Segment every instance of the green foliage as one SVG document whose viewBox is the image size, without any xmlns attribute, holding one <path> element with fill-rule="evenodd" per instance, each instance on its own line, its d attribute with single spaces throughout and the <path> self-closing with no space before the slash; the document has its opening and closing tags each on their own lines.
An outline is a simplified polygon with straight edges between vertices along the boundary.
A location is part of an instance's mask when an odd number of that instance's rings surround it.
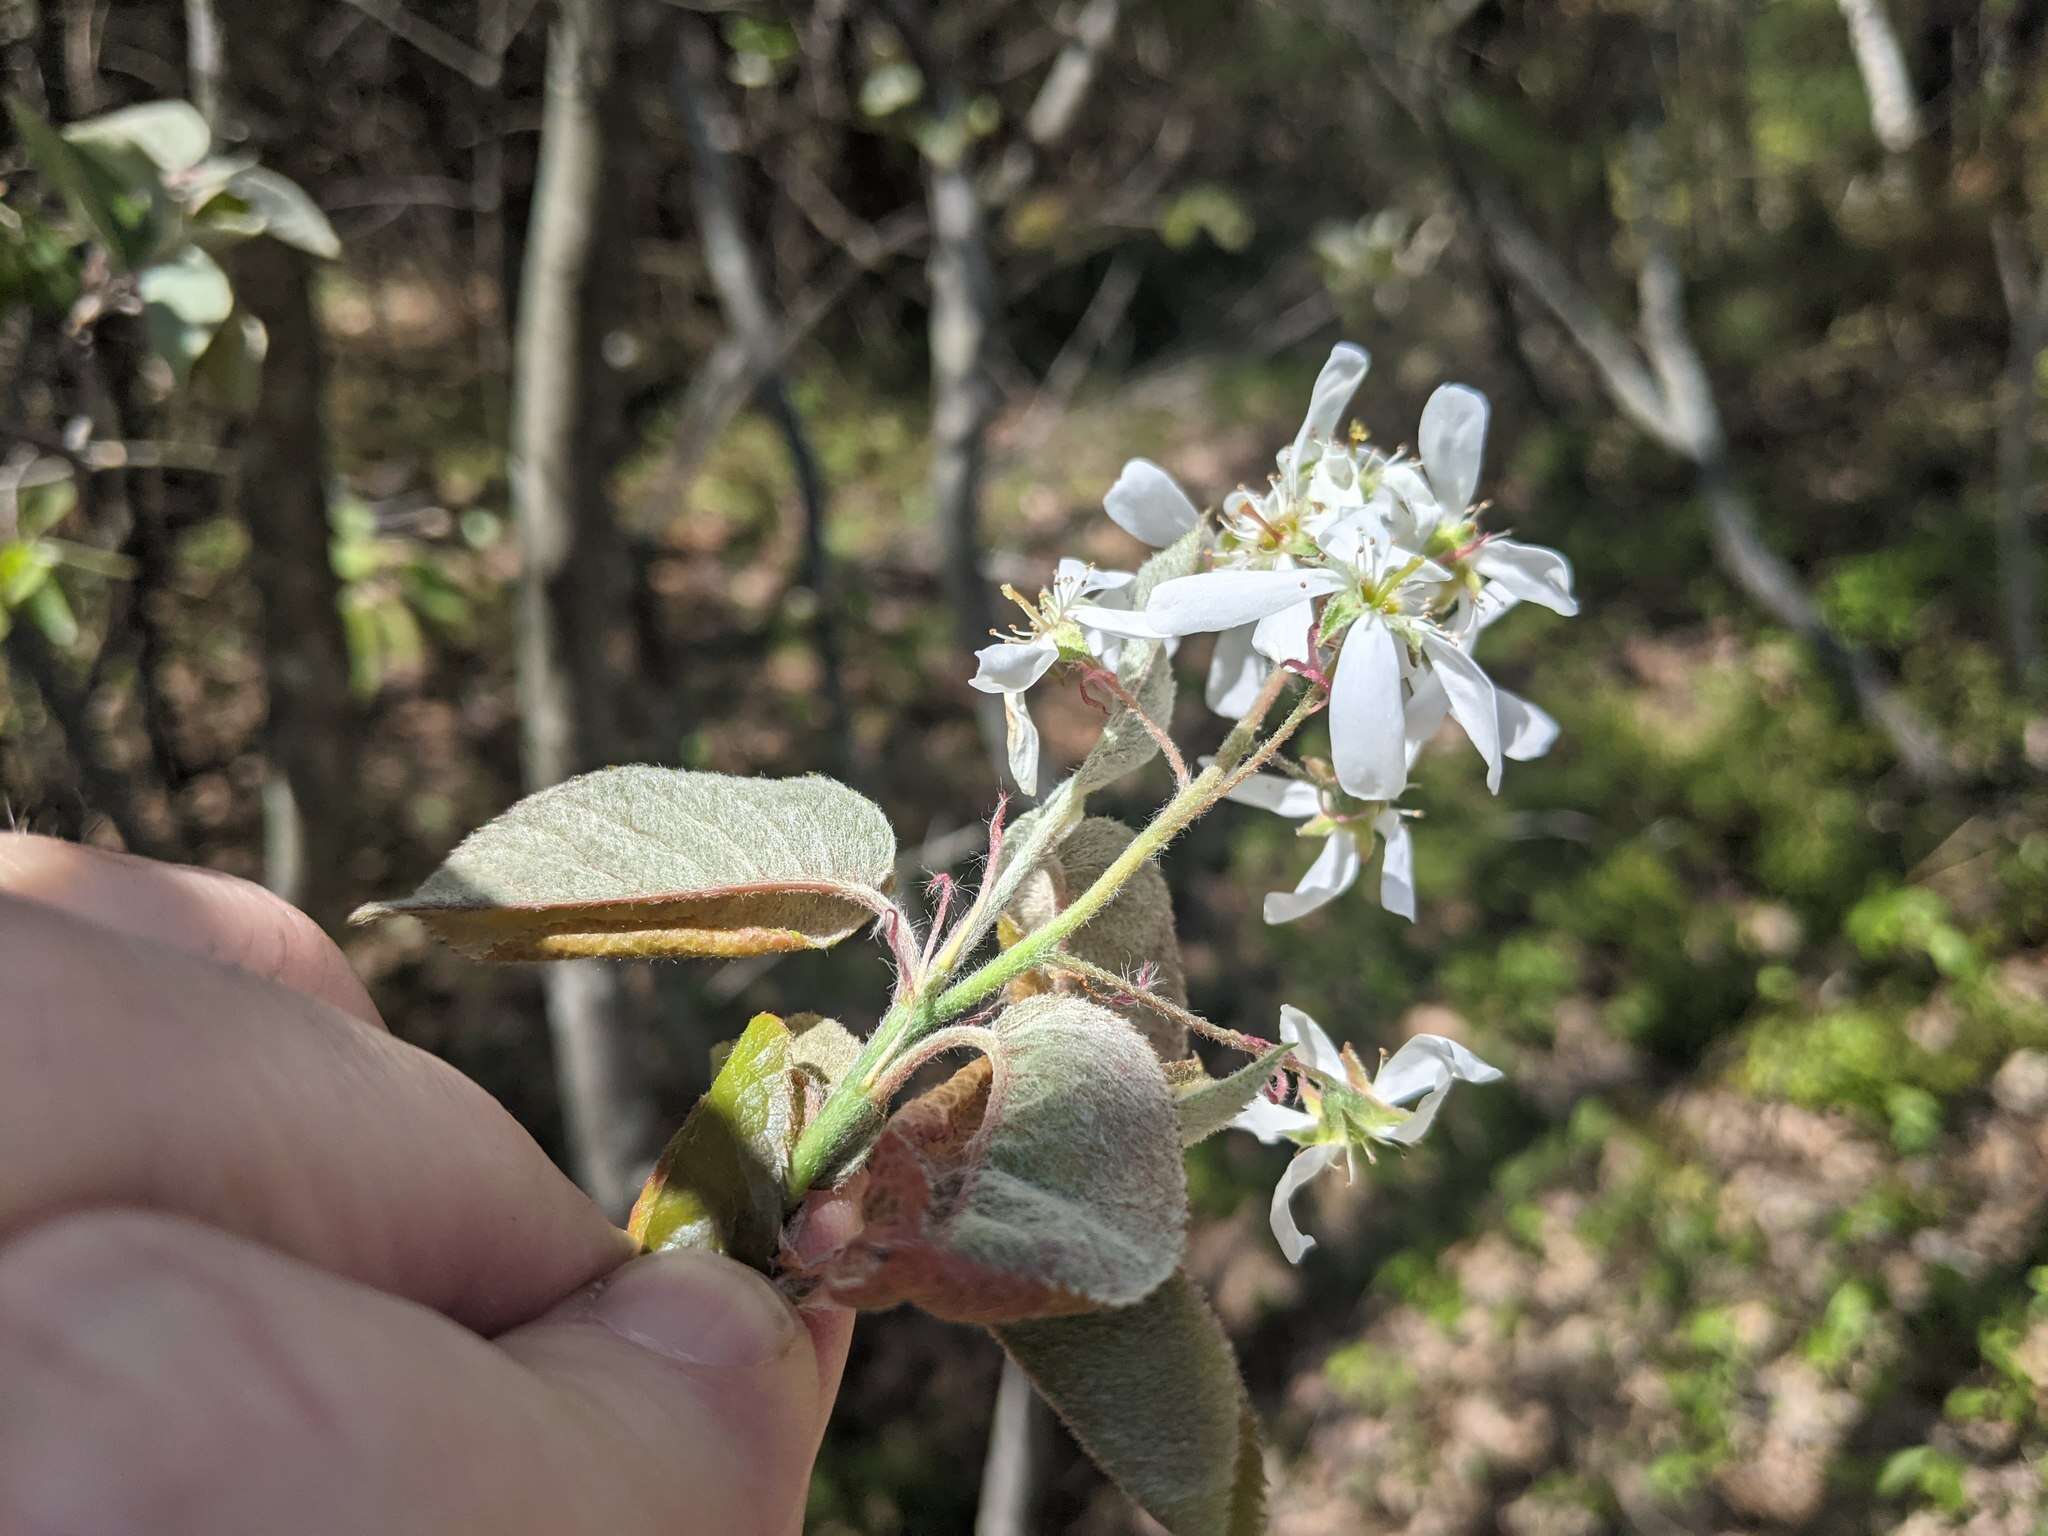
<svg viewBox="0 0 2048 1536">
<path fill-rule="evenodd" d="M 1961 1517 L 1969 1509 L 1962 1482 L 1963 1464 L 1953 1456 L 1928 1444 L 1899 1450 L 1886 1459 L 1875 1480 L 1875 1492 L 1884 1499 L 1912 1499 L 1952 1517 Z"/>
<path fill-rule="evenodd" d="M 121 306 L 106 275 L 84 263 L 81 246 L 89 244 L 104 253 L 113 278 L 132 277 L 149 344 L 181 384 L 197 376 L 230 411 L 251 408 L 265 348 L 262 327 L 252 315 L 235 315 L 233 289 L 215 254 L 239 241 L 264 235 L 326 259 L 340 255 L 340 243 L 321 210 L 296 183 L 239 157 L 208 156 L 212 133 L 196 109 L 180 100 L 144 103 L 55 129 L 18 97 L 8 97 L 7 110 L 32 163 L 69 213 L 71 229 L 45 222 L 32 208 L 8 209 L 0 222 L 0 299 L 19 294 L 46 310 L 62 309 L 71 323 L 92 323 L 102 305 Z M 87 292 L 89 275 L 100 291 Z"/>
<path fill-rule="evenodd" d="M 1379 1416 L 1395 1412 L 1417 1396 L 1420 1384 L 1412 1367 L 1402 1358 L 1361 1338 L 1333 1350 L 1325 1359 L 1321 1372 L 1330 1386 L 1362 1411 Z"/>
</svg>

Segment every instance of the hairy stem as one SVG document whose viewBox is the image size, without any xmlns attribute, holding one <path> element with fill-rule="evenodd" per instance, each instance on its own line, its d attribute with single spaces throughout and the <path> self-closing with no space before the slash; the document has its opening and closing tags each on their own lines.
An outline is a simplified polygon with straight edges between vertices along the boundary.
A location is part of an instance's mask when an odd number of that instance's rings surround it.
<svg viewBox="0 0 2048 1536">
<path fill-rule="evenodd" d="M 789 1170 L 788 1199 L 792 1206 L 810 1189 L 847 1167 L 879 1130 L 885 1118 L 892 1067 L 905 1051 L 1017 978 L 1045 964 L 1067 937 L 1101 911 L 1125 883 L 1189 824 L 1219 802 L 1226 790 L 1268 760 L 1324 704 L 1322 689 L 1310 687 L 1279 726 L 1261 743 L 1257 732 L 1294 676 L 1276 669 L 1244 716 L 1227 736 L 1210 766 L 1184 786 L 1093 884 L 1050 921 L 943 992 L 928 990 L 892 1006 L 866 1043 L 856 1061 L 796 1143 Z M 948 944 L 929 974 L 928 987 L 934 987 L 957 956 Z"/>
<path fill-rule="evenodd" d="M 1073 976 L 1096 989 L 1097 994 L 1125 997 L 1196 1034 L 1206 1037 L 1243 1054 L 1257 1056 L 1273 1048 L 1276 1042 L 1221 1026 L 1110 970 L 1061 951 L 1044 962 L 1045 968 Z"/>
</svg>

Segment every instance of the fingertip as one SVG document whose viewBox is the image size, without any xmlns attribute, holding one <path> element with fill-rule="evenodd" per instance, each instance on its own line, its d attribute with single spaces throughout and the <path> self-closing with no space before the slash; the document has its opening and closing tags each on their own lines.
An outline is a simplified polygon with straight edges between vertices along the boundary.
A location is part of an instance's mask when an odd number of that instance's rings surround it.
<svg viewBox="0 0 2048 1536">
<path fill-rule="evenodd" d="M 334 943 L 309 916 L 255 883 L 220 871 L 161 862 L 125 853 L 88 847 L 37 834 L 0 833 L 0 890 L 65 912 L 128 936 L 156 941 L 302 992 L 379 1028 L 384 1026 L 364 987 Z"/>
</svg>

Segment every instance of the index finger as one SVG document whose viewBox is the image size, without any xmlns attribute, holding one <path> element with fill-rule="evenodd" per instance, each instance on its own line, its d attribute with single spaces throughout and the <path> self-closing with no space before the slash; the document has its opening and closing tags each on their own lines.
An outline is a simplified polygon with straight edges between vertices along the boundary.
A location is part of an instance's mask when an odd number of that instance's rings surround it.
<svg viewBox="0 0 2048 1536">
<path fill-rule="evenodd" d="M 258 886 L 222 872 L 165 863 L 25 833 L 0 833 L 0 889 L 54 906 L 94 922 L 228 964 L 313 996 L 372 1024 L 382 1025 L 376 1008 L 341 952 L 310 917 Z"/>
<path fill-rule="evenodd" d="M 0 892 L 0 1169 L 0 1241 L 63 1211 L 114 1204 L 140 1206 L 195 1218 L 446 1313 L 485 1333 L 520 1323 L 632 1253 L 632 1243 L 560 1172 L 498 1102 L 450 1066 L 350 1013 L 251 974 Z"/>
</svg>

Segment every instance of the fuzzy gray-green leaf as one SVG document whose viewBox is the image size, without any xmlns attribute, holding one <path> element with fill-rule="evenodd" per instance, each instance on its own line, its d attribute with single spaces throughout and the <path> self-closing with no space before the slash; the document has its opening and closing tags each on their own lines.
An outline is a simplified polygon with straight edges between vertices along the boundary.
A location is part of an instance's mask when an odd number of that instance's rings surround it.
<svg viewBox="0 0 2048 1536">
<path fill-rule="evenodd" d="M 1291 1047 L 1283 1042 L 1221 1079 L 1202 1074 L 1174 1078 L 1175 1103 L 1179 1114 L 1183 1146 L 1191 1146 L 1224 1128 L 1257 1097 Z"/>
<path fill-rule="evenodd" d="M 1139 1303 L 1116 1310 L 1001 1325 L 992 1330 L 1095 1462 L 1173 1536 L 1257 1536 L 1265 1530 L 1264 1480 L 1256 1427 L 1228 1339 L 1187 1276 L 1179 1272 Z"/>
<path fill-rule="evenodd" d="M 863 1224 L 860 1234 L 820 1261 L 811 1278 L 842 1304 L 880 1308 L 907 1301 L 954 1321 L 994 1322 L 1128 1304 L 1147 1295 L 1177 1269 L 1185 1243 L 1186 1191 L 1176 1118 L 1163 1066 L 1145 1042 L 1118 1016 L 1084 999 L 1044 994 L 1012 1005 L 979 1040 L 989 1054 L 896 1112 L 870 1155 L 857 1189 Z"/>
<path fill-rule="evenodd" d="M 593 772 L 529 796 L 468 837 L 411 897 L 359 908 L 352 921 L 413 914 L 459 951 L 491 960 L 746 954 L 829 947 L 868 921 L 893 870 L 895 839 L 883 812 L 863 796 L 827 778 L 753 779 L 636 765 Z"/>
</svg>

